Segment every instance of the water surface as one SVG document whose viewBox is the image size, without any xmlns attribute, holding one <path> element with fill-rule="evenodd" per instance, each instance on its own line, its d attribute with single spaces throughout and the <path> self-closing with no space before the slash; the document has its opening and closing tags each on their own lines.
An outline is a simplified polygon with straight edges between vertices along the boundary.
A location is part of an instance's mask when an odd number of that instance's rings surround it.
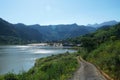
<svg viewBox="0 0 120 80">
<path fill-rule="evenodd" d="M 53 54 L 59 54 L 64 53 L 68 51 L 69 52 L 75 52 L 75 50 L 69 49 L 65 47 L 61 48 L 58 47 L 58 48 L 50 46 L 38 46 L 22 45 L 13 45 L 11 46 L 0 46 L 0 74 L 4 74 L 10 72 L 18 73 L 24 71 L 28 71 L 33 65 L 34 67 L 35 60 L 38 58 L 40 58 L 52 55 Z"/>
</svg>

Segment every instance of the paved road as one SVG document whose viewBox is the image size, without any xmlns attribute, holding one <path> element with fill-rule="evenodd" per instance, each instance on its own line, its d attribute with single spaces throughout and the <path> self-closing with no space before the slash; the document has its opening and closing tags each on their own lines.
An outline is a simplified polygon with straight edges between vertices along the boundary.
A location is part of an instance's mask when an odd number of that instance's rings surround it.
<svg viewBox="0 0 120 80">
<path fill-rule="evenodd" d="M 92 64 L 85 61 L 81 58 L 78 58 L 78 60 L 80 64 L 80 68 L 76 71 L 71 79 L 68 80 L 108 80 L 103 77 L 105 76 L 102 76 L 100 72 L 99 73 L 99 69 L 98 71 L 97 68 Z"/>
</svg>

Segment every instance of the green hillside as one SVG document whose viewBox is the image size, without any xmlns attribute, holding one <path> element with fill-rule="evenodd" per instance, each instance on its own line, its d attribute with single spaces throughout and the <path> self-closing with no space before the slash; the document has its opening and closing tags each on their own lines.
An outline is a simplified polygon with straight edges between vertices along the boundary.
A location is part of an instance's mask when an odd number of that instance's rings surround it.
<svg viewBox="0 0 120 80">
<path fill-rule="evenodd" d="M 73 42 L 75 41 L 79 42 L 77 41 L 79 40 L 82 46 L 82 47 L 79 51 L 80 55 L 85 59 L 86 59 L 86 60 L 91 62 L 97 66 L 111 77 L 116 80 L 120 80 L 120 68 L 119 70 L 120 66 L 120 24 L 117 24 L 117 25 L 107 28 L 103 28 L 99 30 L 94 33 L 83 36 L 73 40 Z"/>
<path fill-rule="evenodd" d="M 15 25 L 8 22 L 0 18 L 0 44 L 6 45 L 7 44 L 25 44 L 26 42 L 26 44 L 30 42 L 40 42 L 42 39 L 42 34 L 38 31 L 34 29 L 28 27 L 22 24 L 17 24 Z"/>
</svg>

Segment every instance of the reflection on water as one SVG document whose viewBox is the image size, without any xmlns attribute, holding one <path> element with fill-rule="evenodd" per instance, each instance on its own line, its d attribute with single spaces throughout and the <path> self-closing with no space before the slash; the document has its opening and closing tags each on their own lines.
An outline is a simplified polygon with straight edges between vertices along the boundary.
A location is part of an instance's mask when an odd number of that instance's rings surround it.
<svg viewBox="0 0 120 80">
<path fill-rule="evenodd" d="M 0 74 L 4 74 L 8 72 L 13 72 L 17 73 L 24 70 L 27 71 L 34 65 L 36 59 L 39 58 L 49 56 L 53 54 L 57 54 L 64 53 L 67 51 L 71 52 L 75 52 L 75 50 L 73 50 L 65 48 L 57 48 L 49 46 L 36 46 L 22 45 L 24 46 L 19 45 L 17 46 L 0 46 Z"/>
</svg>

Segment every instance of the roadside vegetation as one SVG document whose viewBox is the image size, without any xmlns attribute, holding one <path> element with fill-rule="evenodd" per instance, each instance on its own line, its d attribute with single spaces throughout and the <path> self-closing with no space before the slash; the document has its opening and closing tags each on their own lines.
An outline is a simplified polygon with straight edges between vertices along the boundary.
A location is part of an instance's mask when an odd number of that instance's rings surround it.
<svg viewBox="0 0 120 80">
<path fill-rule="evenodd" d="M 106 73 L 115 80 L 120 80 L 120 24 L 117 24 L 117 25 L 110 27 L 105 27 L 98 30 L 94 33 L 85 35 L 81 37 L 79 37 L 75 39 L 71 39 L 72 43 L 79 42 L 81 43 L 81 47 L 79 51 L 78 51 L 81 56 L 86 60 L 94 64 Z"/>
<path fill-rule="evenodd" d="M 115 79 L 116 80 L 120 80 L 120 41 L 116 41 L 114 42 L 107 42 L 101 45 L 99 46 L 101 47 L 99 47 L 95 50 L 90 53 L 88 57 L 87 55 L 87 60 L 91 62 L 100 67 L 100 69 L 104 71 L 106 73 L 111 77 Z"/>
</svg>

